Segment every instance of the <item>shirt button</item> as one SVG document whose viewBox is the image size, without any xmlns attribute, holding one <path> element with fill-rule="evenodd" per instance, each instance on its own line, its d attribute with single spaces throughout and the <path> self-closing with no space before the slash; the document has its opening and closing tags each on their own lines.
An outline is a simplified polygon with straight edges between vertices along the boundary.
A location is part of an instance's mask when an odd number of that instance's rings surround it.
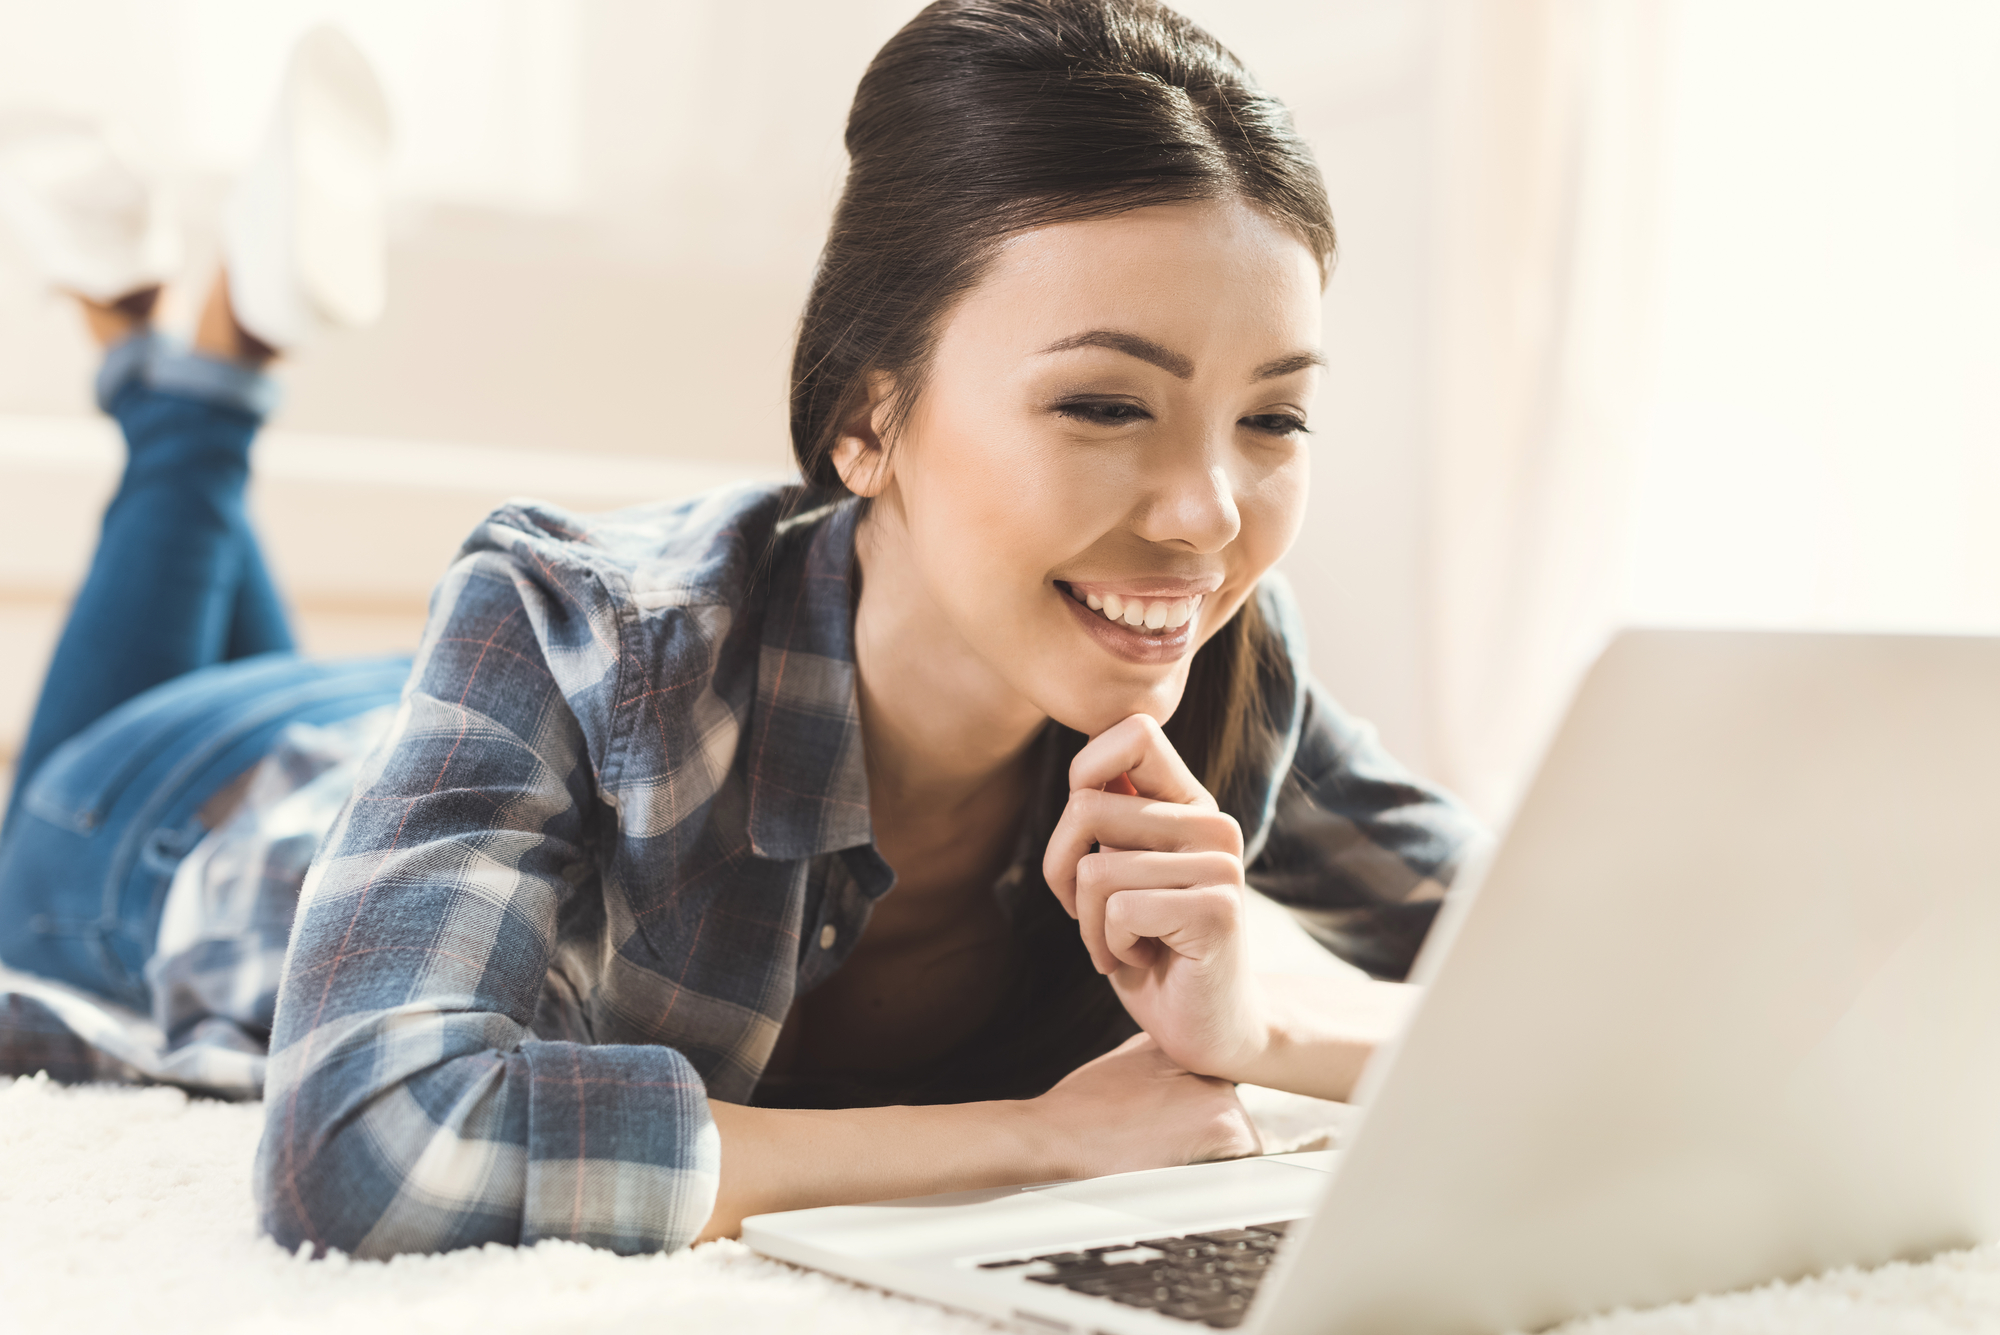
<svg viewBox="0 0 2000 1335">
<path fill-rule="evenodd" d="M 829 950 L 834 946 L 838 934 L 834 925 L 830 923 L 823 926 L 819 934 L 819 947 L 824 950 Z"/>
</svg>

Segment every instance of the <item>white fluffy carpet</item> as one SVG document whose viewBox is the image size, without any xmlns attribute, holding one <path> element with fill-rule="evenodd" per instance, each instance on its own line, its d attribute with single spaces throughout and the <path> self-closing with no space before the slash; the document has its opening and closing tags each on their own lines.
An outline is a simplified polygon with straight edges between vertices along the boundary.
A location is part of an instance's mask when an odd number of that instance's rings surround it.
<svg viewBox="0 0 2000 1335">
<path fill-rule="evenodd" d="M 0 1332 L 34 1332 L 342 1332 L 538 1332 L 664 1330 L 678 1335 L 831 1332 L 988 1332 L 989 1324 L 763 1259 L 737 1244 L 719 1243 L 671 1257 L 622 1258 L 573 1244 L 547 1243 L 527 1251 L 500 1247 L 381 1263 L 297 1259 L 255 1232 L 248 1179 L 262 1108 L 198 1101 L 166 1088 L 62 1087 L 37 1078 L 0 1083 Z M 1866 1272 L 1838 1272 L 1801 1283 L 1574 1323 L 1564 1335 L 1742 1335 L 2000 1331 L 2000 1246 Z M 1270 1135 L 1295 1139 L 1315 1113 L 1307 1104 L 1252 1096 L 1251 1106 Z"/>
</svg>

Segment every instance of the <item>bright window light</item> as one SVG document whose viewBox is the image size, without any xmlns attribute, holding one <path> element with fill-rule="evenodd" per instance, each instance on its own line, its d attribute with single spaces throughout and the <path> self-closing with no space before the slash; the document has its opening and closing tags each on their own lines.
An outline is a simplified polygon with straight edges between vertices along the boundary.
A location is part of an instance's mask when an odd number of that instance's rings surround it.
<svg viewBox="0 0 2000 1335">
<path fill-rule="evenodd" d="M 1626 617 L 1645 622 L 2000 632 L 2000 7 L 1971 0 L 1872 0 L 1832 6 L 1807 0 L 1683 0 L 1672 66 L 1665 162 L 1657 400 L 1639 462 Z"/>
</svg>

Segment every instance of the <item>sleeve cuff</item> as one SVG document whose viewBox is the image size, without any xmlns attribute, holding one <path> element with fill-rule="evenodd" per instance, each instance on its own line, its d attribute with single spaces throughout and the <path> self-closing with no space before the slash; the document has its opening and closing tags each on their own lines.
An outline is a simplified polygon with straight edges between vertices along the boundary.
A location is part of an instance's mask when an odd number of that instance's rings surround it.
<svg viewBox="0 0 2000 1335">
<path fill-rule="evenodd" d="M 595 1047 L 563 1042 L 529 1042 L 519 1050 L 530 1068 L 529 1123 L 521 1244 L 557 1237 L 628 1254 L 679 1249 L 697 1238 L 713 1211 L 719 1178 L 720 1144 L 701 1078 L 682 1053 L 665 1047 L 619 1046 Z"/>
</svg>

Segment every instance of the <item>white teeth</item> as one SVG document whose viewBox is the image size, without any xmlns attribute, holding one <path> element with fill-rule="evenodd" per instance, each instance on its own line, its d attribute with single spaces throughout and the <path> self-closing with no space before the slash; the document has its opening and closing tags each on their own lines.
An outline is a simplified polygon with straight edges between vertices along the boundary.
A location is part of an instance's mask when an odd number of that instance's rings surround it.
<svg viewBox="0 0 2000 1335">
<path fill-rule="evenodd" d="M 1199 610 L 1204 594 L 1190 598 L 1149 600 L 1138 598 L 1128 598 L 1115 593 L 1086 593 L 1081 600 L 1089 607 L 1112 621 L 1134 629 L 1175 631 L 1188 624 Z"/>
</svg>

